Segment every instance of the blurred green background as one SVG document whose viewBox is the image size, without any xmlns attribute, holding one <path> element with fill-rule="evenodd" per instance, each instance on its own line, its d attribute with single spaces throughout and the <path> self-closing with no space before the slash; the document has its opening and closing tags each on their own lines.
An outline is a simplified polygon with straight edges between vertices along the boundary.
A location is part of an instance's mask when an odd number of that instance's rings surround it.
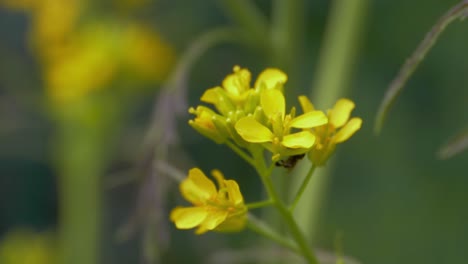
<svg viewBox="0 0 468 264">
<path fill-rule="evenodd" d="M 84 88 L 83 94 L 62 97 L 53 90 L 54 81 L 48 80 L 55 62 L 35 38 L 33 13 L 38 7 L 28 9 L 11 6 L 15 2 L 2 0 L 0 4 L 0 239 L 3 248 L 14 230 L 33 230 L 28 236 L 55 234 L 61 223 L 63 197 L 62 174 L 72 168 L 75 176 L 87 174 L 87 166 L 94 166 L 103 205 L 96 209 L 100 211 L 100 263 L 141 263 L 148 258 L 145 248 L 158 252 L 159 263 L 206 263 L 215 254 L 227 249 L 255 249 L 256 235 L 248 231 L 228 235 L 212 233 L 201 236 L 174 228 L 167 218 L 170 208 L 181 201 L 177 188 L 171 181 L 149 186 L 143 171 L 128 173 L 141 162 L 145 136 L 152 121 L 152 112 L 159 93 L 183 53 L 199 35 L 211 29 L 235 24 L 222 7 L 221 1 L 147 0 L 105 0 L 86 3 L 66 41 L 81 43 L 73 38 L 82 32 L 76 29 L 104 23 L 103 32 L 114 31 L 102 38 L 111 42 L 112 52 L 102 59 L 108 62 L 113 57 L 112 75 L 94 85 L 81 85 L 81 75 L 64 71 L 56 78 L 71 79 L 66 85 Z M 375 136 L 372 131 L 375 115 L 386 89 L 400 67 L 437 19 L 457 1 L 396 1 L 369 1 L 350 82 L 342 96 L 350 98 L 357 104 L 353 114 L 364 119 L 363 128 L 346 144 L 339 147 L 319 223 L 316 246 L 333 252 L 338 239 L 344 253 L 364 263 L 438 263 L 464 263 L 468 258 L 468 155 L 463 153 L 448 160 L 438 160 L 435 153 L 452 136 L 468 124 L 468 52 L 468 23 L 456 21 L 448 28 L 412 77 L 389 115 L 381 135 Z M 180 114 L 176 122 L 179 142 L 175 152 L 171 149 L 166 161 L 184 171 L 196 165 L 206 171 L 219 167 L 228 178 L 237 178 L 248 202 L 260 199 L 260 182 L 252 170 L 224 146 L 216 145 L 187 126 L 188 114 Z M 249 68 L 255 77 L 265 67 L 278 66 L 256 50 L 230 43 L 217 46 L 204 54 L 188 72 L 188 106 L 196 106 L 203 91 L 220 84 L 235 64 Z M 331 1 L 306 1 L 302 50 L 290 71 L 291 98 L 302 93 L 309 94 L 310 82 L 314 79 Z M 125 29 L 142 24 L 145 34 L 154 34 L 163 44 L 143 41 L 143 46 L 126 46 Z M 122 242 L 115 235 L 129 219 L 134 219 L 135 234 Z M 90 67 L 89 77 L 107 76 L 103 64 L 73 64 L 78 68 Z M 139 180 L 110 189 L 109 184 L 128 174 L 138 174 Z M 271 19 L 271 0 L 250 1 Z M 153 192 L 164 193 L 164 199 L 153 204 L 142 198 Z M 152 228 L 150 213 L 140 214 L 136 207 L 158 215 L 163 219 Z M 127 53 L 141 50 L 143 54 L 127 60 Z M 159 116 L 175 117 L 173 113 L 159 112 Z M 152 132 L 164 131 L 166 122 Z M 85 194 L 77 184 L 75 192 Z M 151 52 L 163 48 L 163 53 Z M 316 104 L 321 98 L 311 98 Z M 24 5 L 34 2 L 23 0 Z M 97 55 L 106 52 L 98 49 Z"/>
</svg>

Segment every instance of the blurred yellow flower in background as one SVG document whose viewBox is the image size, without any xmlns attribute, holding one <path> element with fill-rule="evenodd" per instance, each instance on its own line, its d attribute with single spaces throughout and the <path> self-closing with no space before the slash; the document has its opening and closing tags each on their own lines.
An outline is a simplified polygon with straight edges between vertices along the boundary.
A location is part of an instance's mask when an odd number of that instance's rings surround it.
<svg viewBox="0 0 468 264">
<path fill-rule="evenodd" d="M 88 18 L 85 13 L 88 2 L 84 0 L 0 0 L 3 5 L 9 8 L 25 11 L 31 16 L 32 23 L 29 35 L 33 50 L 42 66 L 47 93 L 53 102 L 64 105 L 73 101 L 79 99 L 93 91 L 113 86 L 115 80 L 126 78 L 136 81 L 159 83 L 165 79 L 175 61 L 175 53 L 171 46 L 166 42 L 153 30 L 142 23 L 121 21 L 110 18 L 98 19 L 94 16 Z M 141 5 L 145 1 L 124 1 L 130 4 Z"/>
<path fill-rule="evenodd" d="M 73 36 L 73 40 L 60 56 L 52 59 L 45 67 L 45 78 L 48 94 L 55 102 L 69 102 L 74 99 L 80 98 L 93 90 L 104 88 L 116 74 L 118 62 L 118 50 L 116 36 L 117 35 L 103 25 L 90 25 Z"/>
<path fill-rule="evenodd" d="M 31 41 L 35 48 L 42 50 L 46 54 L 53 53 L 55 48 L 59 48 L 63 45 L 67 43 L 68 39 L 74 31 L 76 27 L 82 11 L 85 1 L 79 0 L 39 0 L 32 10 L 31 9 L 32 15 Z"/>
<path fill-rule="evenodd" d="M 197 227 L 196 234 L 202 234 L 210 230 L 230 232 L 231 231 L 239 231 L 243 229 L 246 223 L 246 217 L 247 209 L 244 203 L 244 200 L 237 182 L 233 180 L 225 180 L 223 175 L 220 171 L 214 170 L 212 174 L 218 182 L 218 190 L 212 181 L 198 168 L 194 168 L 189 171 L 188 178 L 181 182 L 180 187 L 181 195 L 194 206 L 190 207 L 177 207 L 170 213 L 170 218 L 175 224 L 178 229 L 189 229 Z"/>
<path fill-rule="evenodd" d="M 57 251 L 53 240 L 50 233 L 35 233 L 31 231 L 23 230 L 14 230 L 6 235 L 0 242 L 0 264 L 53 264 L 57 263 Z"/>
<path fill-rule="evenodd" d="M 0 4 L 10 9 L 14 10 L 18 10 L 27 11 L 35 7 L 40 1 L 38 0 L 0 0 Z"/>
<path fill-rule="evenodd" d="M 67 103 L 80 98 L 95 90 L 106 88 L 112 85 L 115 80 L 127 77 L 133 80 L 140 80 L 150 82 L 162 82 L 167 75 L 175 60 L 174 50 L 156 34 L 143 25 L 136 23 L 125 25 L 111 21 L 100 21 L 84 26 L 72 36 L 73 41 L 67 46 L 59 56 L 51 59 L 45 67 L 46 80 L 49 96 L 55 101 L 61 103 Z"/>
<path fill-rule="evenodd" d="M 126 26 L 121 34 L 122 34 L 121 39 L 122 43 L 121 52 L 123 56 L 123 63 L 127 68 L 128 71 L 134 73 L 136 77 L 146 80 L 160 82 L 166 78 L 175 60 L 175 54 L 171 46 L 167 43 L 157 34 L 153 30 L 146 26 L 134 23 Z"/>
<path fill-rule="evenodd" d="M 0 0 L 1 4 L 11 9 L 24 11 L 31 16 L 30 41 L 34 48 L 42 50 L 41 54 L 39 54 L 41 58 L 47 57 L 54 53 L 69 41 L 68 39 L 75 29 L 86 1 L 80 0 Z"/>
<path fill-rule="evenodd" d="M 362 123 L 362 119 L 357 117 L 350 118 L 351 113 L 355 106 L 354 102 L 348 99 L 339 99 L 331 110 L 328 111 L 328 124 L 314 128 L 313 131 L 316 137 L 316 143 L 308 155 L 310 160 L 317 166 L 323 166 L 334 152 L 336 145 L 347 140 L 357 131 L 361 128 Z M 304 113 L 314 111 L 314 107 L 307 97 L 301 95 L 299 98 Z"/>
</svg>

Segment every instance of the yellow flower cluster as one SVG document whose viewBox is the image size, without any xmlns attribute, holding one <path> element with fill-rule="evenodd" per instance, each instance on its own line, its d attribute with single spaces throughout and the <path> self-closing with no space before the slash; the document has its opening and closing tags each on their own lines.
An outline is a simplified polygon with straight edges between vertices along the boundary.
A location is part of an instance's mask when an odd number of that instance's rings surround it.
<svg viewBox="0 0 468 264">
<path fill-rule="evenodd" d="M 350 118 L 351 113 L 355 106 L 355 105 L 350 99 L 339 99 L 331 110 L 328 111 L 328 118 L 329 122 L 325 125 L 314 128 L 313 132 L 316 137 L 316 142 L 315 144 L 309 153 L 309 158 L 315 165 L 320 166 L 325 165 L 330 156 L 333 154 L 337 143 L 341 143 L 347 140 L 358 130 L 359 130 L 362 124 L 362 119 L 357 117 Z M 314 111 L 314 106 L 306 96 L 300 96 L 299 99 L 302 108 L 305 113 Z"/>
<path fill-rule="evenodd" d="M 185 199 L 194 205 L 191 207 L 176 207 L 171 213 L 170 218 L 179 229 L 189 229 L 197 227 L 196 234 L 202 234 L 211 230 L 226 232 L 234 231 L 238 231 L 244 228 L 246 221 L 246 215 L 247 209 L 244 203 L 244 200 L 237 183 L 233 180 L 225 180 L 223 174 L 215 169 L 212 173 L 218 184 L 218 190 L 212 181 L 198 168 L 194 168 L 189 171 L 188 178 L 183 181 L 180 185 L 180 190 Z"/>
<path fill-rule="evenodd" d="M 124 76 L 130 77 L 134 80 L 160 82 L 166 77 L 174 61 L 174 52 L 170 46 L 148 27 L 139 23 L 123 23 L 109 19 L 84 19 L 87 0 L 0 0 L 0 3 L 12 9 L 25 11 L 30 14 L 32 23 L 30 33 L 31 43 L 44 69 L 44 79 L 46 83 L 48 95 L 54 101 L 61 104 L 66 104 L 78 99 L 94 91 L 110 86 L 115 79 Z"/>
<path fill-rule="evenodd" d="M 202 95 L 201 101 L 211 104 L 215 107 L 216 111 L 204 106 L 189 109 L 189 112 L 196 115 L 195 119 L 188 121 L 190 125 L 202 134 L 218 143 L 225 143 L 229 141 L 252 153 L 260 148 L 265 149 L 272 153 L 272 161 L 276 162 L 285 158 L 309 153 L 309 158 L 317 165 L 324 165 L 326 161 L 333 152 L 335 145 L 348 139 L 360 128 L 362 121 L 359 117 L 348 120 L 355 103 L 347 99 L 340 99 L 332 110 L 326 116 L 323 111 L 315 110 L 308 98 L 304 96 L 298 97 L 304 113 L 298 116 L 294 107 L 287 113 L 283 89 L 287 79 L 287 75 L 279 69 L 269 68 L 260 73 L 253 87 L 250 87 L 251 73 L 246 69 L 235 66 L 234 72 L 224 79 L 222 86 L 209 89 Z"/>
<path fill-rule="evenodd" d="M 303 113 L 298 116 L 294 107 L 287 113 L 284 92 L 284 86 L 288 76 L 279 69 L 269 68 L 260 73 L 253 87 L 250 86 L 251 74 L 248 70 L 235 66 L 232 74 L 228 75 L 220 86 L 209 89 L 202 95 L 201 101 L 213 105 L 216 110 L 203 106 L 188 109 L 196 117 L 188 123 L 203 135 L 218 143 L 226 143 L 246 151 L 251 155 L 248 159 L 263 159 L 263 149 L 271 152 L 273 162 L 285 167 L 289 166 L 287 160 L 307 155 L 316 166 L 323 166 L 334 151 L 336 144 L 346 141 L 361 127 L 362 122 L 360 118 L 349 118 L 355 104 L 347 99 L 340 99 L 328 113 L 316 110 L 308 98 L 304 96 L 298 97 Z M 190 207 L 178 207 L 173 210 L 170 217 L 178 229 L 187 229 L 198 227 L 196 233 L 201 234 L 210 230 L 221 231 L 240 231 L 245 225 L 247 209 L 237 183 L 233 180 L 225 180 L 220 171 L 214 171 L 213 176 L 217 179 L 219 190 L 198 168 L 190 170 L 188 177 L 180 185 L 180 190 L 185 199 L 194 205 Z"/>
</svg>

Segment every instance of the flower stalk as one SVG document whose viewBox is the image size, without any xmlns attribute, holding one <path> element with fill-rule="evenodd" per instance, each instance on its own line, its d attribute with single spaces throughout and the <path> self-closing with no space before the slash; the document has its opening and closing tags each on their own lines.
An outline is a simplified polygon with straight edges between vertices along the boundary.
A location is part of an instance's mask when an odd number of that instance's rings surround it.
<svg viewBox="0 0 468 264">
<path fill-rule="evenodd" d="M 316 168 L 316 166 L 314 165 L 312 165 L 304 179 L 299 189 L 294 197 L 293 201 L 288 209 L 292 212 L 293 212 L 304 192 L 309 183 Z"/>
<path fill-rule="evenodd" d="M 298 97 L 303 113 L 298 115 L 294 107 L 287 111 L 283 84 L 287 81 L 287 75 L 279 69 L 269 68 L 260 73 L 253 87 L 250 86 L 251 72 L 236 65 L 232 73 L 225 78 L 222 85 L 206 90 L 201 97 L 201 101 L 212 105 L 214 109 L 202 105 L 188 111 L 196 116 L 188 123 L 198 132 L 218 144 L 225 144 L 255 169 L 266 191 L 267 200 L 245 204 L 238 183 L 233 180 L 225 180 L 220 171 L 214 170 L 213 175 L 218 182 L 218 188 L 197 168 L 191 169 L 187 178 L 180 183 L 180 190 L 185 199 L 191 203 L 192 207 L 176 207 L 169 216 L 178 229 L 189 229 L 198 227 L 196 234 L 202 234 L 209 231 L 239 231 L 246 227 L 292 250 L 302 256 L 311 264 L 318 264 L 317 259 L 306 235 L 293 215 L 294 209 L 303 196 L 317 166 L 324 166 L 338 144 L 347 140 L 360 128 L 362 120 L 358 117 L 350 118 L 355 103 L 348 99 L 340 99 L 328 113 L 315 109 L 309 99 L 304 96 Z M 295 195 L 292 203 L 289 207 L 281 195 L 281 187 L 275 186 L 274 181 L 278 180 L 274 172 L 275 167 L 291 169 L 306 155 L 313 164 Z M 277 211 L 289 237 L 276 230 L 265 223 L 248 216 L 248 210 L 257 209 L 271 205 Z"/>
<path fill-rule="evenodd" d="M 273 202 L 273 206 L 275 207 L 287 226 L 290 233 L 294 240 L 297 244 L 300 249 L 301 255 L 306 259 L 309 264 L 317 264 L 318 262 L 311 248 L 308 244 L 307 240 L 293 216 L 291 212 L 287 207 L 280 197 L 278 193 L 275 189 L 272 181 L 270 176 L 272 172 L 273 166 L 267 168 L 264 161 L 262 156 L 255 157 L 256 165 L 255 169 L 256 169 L 270 198 Z"/>
</svg>

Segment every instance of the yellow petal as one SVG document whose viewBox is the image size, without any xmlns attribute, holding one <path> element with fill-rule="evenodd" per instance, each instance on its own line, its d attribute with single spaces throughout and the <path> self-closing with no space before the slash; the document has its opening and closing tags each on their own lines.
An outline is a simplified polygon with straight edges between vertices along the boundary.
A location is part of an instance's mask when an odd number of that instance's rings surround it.
<svg viewBox="0 0 468 264">
<path fill-rule="evenodd" d="M 236 181 L 232 180 L 225 180 L 224 183 L 227 188 L 228 193 L 229 195 L 229 199 L 234 205 L 238 205 L 243 204 L 244 201 L 243 198 L 242 194 L 241 194 L 239 186 Z"/>
<path fill-rule="evenodd" d="M 355 106 L 353 102 L 351 100 L 347 99 L 339 99 L 336 103 L 330 114 L 329 119 L 330 124 L 337 128 L 341 127 L 346 124 L 348 120 L 352 110 L 353 110 Z"/>
<path fill-rule="evenodd" d="M 267 68 L 259 75 L 255 83 L 255 90 L 259 90 L 262 84 L 265 85 L 265 89 L 270 89 L 275 87 L 277 83 L 281 83 L 282 84 L 286 83 L 287 79 L 288 78 L 286 74 L 280 70 L 275 68 Z"/>
<path fill-rule="evenodd" d="M 353 118 L 342 128 L 335 134 L 334 138 L 333 138 L 335 143 L 339 143 L 348 140 L 356 131 L 360 129 L 362 124 L 362 119 L 360 118 L 355 118 L 357 117 Z"/>
<path fill-rule="evenodd" d="M 206 227 L 202 225 L 200 225 L 195 232 L 195 234 L 200 235 L 205 233 L 210 230 L 206 229 Z"/>
<path fill-rule="evenodd" d="M 189 229 L 197 226 L 203 222 L 207 218 L 208 212 L 204 208 L 200 207 L 178 207 L 173 209 L 170 215 L 171 221 L 175 222 L 176 227 L 179 229 Z"/>
<path fill-rule="evenodd" d="M 248 116 L 240 119 L 236 124 L 235 128 L 237 132 L 245 141 L 255 143 L 260 143 L 273 141 L 272 140 L 274 136 L 272 132 L 268 128 L 264 126 L 253 118 L 252 116 Z"/>
<path fill-rule="evenodd" d="M 215 229 L 216 231 L 225 232 L 234 232 L 242 230 L 245 226 L 246 222 L 247 222 L 246 211 L 244 211 L 244 212 L 233 215 L 228 216 L 228 218 Z"/>
<path fill-rule="evenodd" d="M 315 137 L 311 132 L 307 131 L 301 131 L 301 132 L 290 134 L 283 137 L 282 145 L 288 148 L 309 148 L 313 146 L 315 142 Z"/>
<path fill-rule="evenodd" d="M 260 99 L 260 103 L 263 110 L 267 117 L 275 117 L 279 112 L 281 116 L 281 119 L 284 119 L 285 109 L 285 99 L 283 94 L 281 91 L 274 89 L 268 89 L 270 90 L 266 90 L 262 91 Z"/>
<path fill-rule="evenodd" d="M 207 216 L 201 225 L 208 230 L 212 230 L 216 228 L 219 225 L 226 219 L 228 215 L 228 211 L 219 209 L 220 210 L 210 210 Z"/>
<path fill-rule="evenodd" d="M 292 127 L 297 128 L 310 128 L 320 126 L 325 124 L 329 121 L 328 120 L 325 114 L 321 111 L 311 111 L 296 117 L 292 120 L 291 121 L 289 125 Z"/>
<path fill-rule="evenodd" d="M 225 183 L 224 176 L 220 170 L 215 169 L 211 171 L 211 173 L 216 180 L 218 184 L 219 189 L 224 188 L 225 186 L 224 181 Z"/>
<path fill-rule="evenodd" d="M 304 113 L 305 113 L 309 112 L 314 111 L 315 108 L 314 107 L 310 100 L 306 97 L 306 96 L 302 95 L 298 97 L 298 99 L 300 103 L 302 109 Z"/>
<path fill-rule="evenodd" d="M 192 120 L 188 122 L 193 124 L 190 125 L 196 126 L 205 130 L 212 133 L 218 134 L 217 128 L 215 126 L 212 120 L 216 115 L 212 110 L 206 107 L 202 106 L 198 106 L 196 110 L 192 108 L 189 109 L 190 113 L 198 115 Z"/>
<path fill-rule="evenodd" d="M 232 96 L 237 97 L 249 89 L 250 89 L 251 73 L 246 69 L 240 69 L 239 67 L 235 67 L 234 69 L 234 73 L 227 76 L 223 81 L 223 86 L 226 91 Z"/>
<path fill-rule="evenodd" d="M 217 191 L 215 186 L 213 182 L 205 176 L 205 175 L 201 170 L 197 168 L 192 168 L 189 172 L 188 178 L 181 182 L 180 186 L 180 190 L 185 199 L 193 204 L 201 204 L 205 203 L 209 199 L 217 195 Z"/>
<path fill-rule="evenodd" d="M 219 96 L 217 90 L 222 89 L 221 87 L 215 87 L 213 88 L 207 89 L 202 96 L 200 100 L 207 103 L 216 104 L 219 102 Z"/>
</svg>

